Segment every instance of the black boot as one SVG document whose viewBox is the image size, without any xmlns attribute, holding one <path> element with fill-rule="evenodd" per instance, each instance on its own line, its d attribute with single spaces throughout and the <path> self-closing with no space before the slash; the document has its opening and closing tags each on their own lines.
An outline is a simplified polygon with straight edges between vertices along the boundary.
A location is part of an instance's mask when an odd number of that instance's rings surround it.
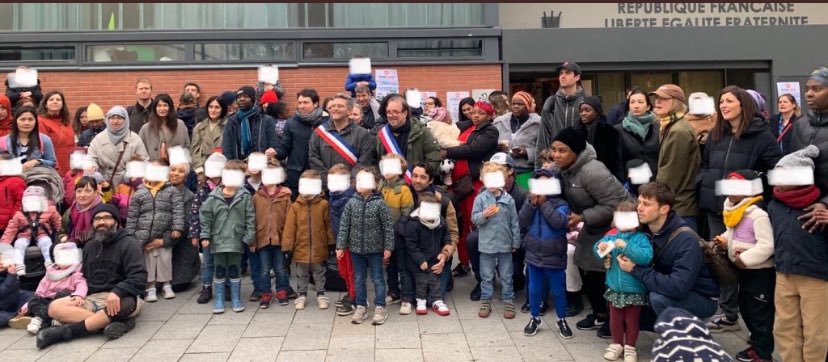
<svg viewBox="0 0 828 362">
<path fill-rule="evenodd" d="M 199 293 L 199 295 L 197 301 L 198 304 L 205 304 L 209 302 L 212 298 L 212 286 L 203 286 L 202 290 Z"/>
<path fill-rule="evenodd" d="M 470 300 L 473 301 L 479 301 L 481 297 L 481 293 L 482 293 L 480 284 L 478 283 L 475 287 L 470 294 Z"/>
<path fill-rule="evenodd" d="M 43 329 L 38 332 L 36 339 L 36 345 L 38 349 L 43 349 L 57 343 L 72 340 L 72 333 L 68 325 L 61 325 L 61 326 Z"/>
<path fill-rule="evenodd" d="M 573 317 L 578 315 L 582 312 L 584 307 L 580 292 L 566 292 L 567 302 L 567 317 Z"/>
</svg>

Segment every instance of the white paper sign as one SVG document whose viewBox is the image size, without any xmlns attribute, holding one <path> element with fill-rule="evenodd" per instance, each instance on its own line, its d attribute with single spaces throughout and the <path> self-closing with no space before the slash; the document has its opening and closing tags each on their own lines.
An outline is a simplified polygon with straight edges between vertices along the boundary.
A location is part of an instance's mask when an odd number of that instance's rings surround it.
<svg viewBox="0 0 828 362">
<path fill-rule="evenodd" d="M 557 195 L 561 194 L 561 187 L 560 180 L 556 178 L 547 178 L 543 179 L 529 179 L 529 189 L 531 194 L 536 195 L 550 196 L 551 195 Z"/>
<path fill-rule="evenodd" d="M 645 161 L 642 165 L 628 169 L 628 176 L 632 184 L 637 185 L 642 185 L 648 183 L 653 175 L 649 166 Z"/>
<path fill-rule="evenodd" d="M 55 245 L 53 253 L 56 265 L 63 266 L 69 266 L 79 264 L 81 260 L 81 256 L 79 251 L 74 243 L 61 243 Z"/>
<path fill-rule="evenodd" d="M 322 180 L 320 179 L 300 178 L 298 186 L 298 191 L 301 195 L 312 196 L 320 194 L 322 191 Z"/>
<path fill-rule="evenodd" d="M 347 190 L 350 186 L 350 176 L 345 174 L 329 174 L 327 177 L 327 183 L 329 192 L 341 192 Z"/>
<path fill-rule="evenodd" d="M 0 176 L 18 176 L 22 175 L 22 164 L 19 158 L 13 158 L 9 160 L 0 160 Z"/>
<path fill-rule="evenodd" d="M 45 210 L 44 206 L 45 202 L 44 198 L 39 196 L 23 196 L 22 199 L 22 208 L 24 212 L 44 212 Z"/>
<path fill-rule="evenodd" d="M 598 256 L 602 258 L 606 257 L 615 247 L 615 242 L 611 241 L 607 242 L 604 243 L 608 246 L 602 251 L 598 250 Z"/>
<path fill-rule="evenodd" d="M 216 161 L 205 161 L 204 166 L 204 173 L 206 177 L 211 178 L 221 177 L 222 173 L 225 163 Z"/>
<path fill-rule="evenodd" d="M 349 62 L 349 74 L 371 74 L 371 62 L 370 58 L 352 58 Z"/>
<path fill-rule="evenodd" d="M 421 93 L 416 89 L 412 89 L 410 90 L 406 90 L 405 95 L 406 101 L 410 107 L 415 109 L 417 108 L 421 108 L 423 103 L 423 98 Z"/>
<path fill-rule="evenodd" d="M 264 83 L 275 84 L 279 79 L 279 74 L 277 66 L 262 66 L 258 68 L 258 80 Z"/>
<path fill-rule="evenodd" d="M 465 91 L 455 91 L 451 92 L 446 92 L 446 106 L 455 124 L 459 118 L 460 113 L 459 108 L 460 101 L 465 98 L 469 97 L 469 92 Z"/>
<path fill-rule="evenodd" d="M 38 83 L 37 80 L 38 73 L 36 69 L 22 69 L 18 68 L 15 71 L 14 81 L 18 87 L 23 87 L 25 88 L 37 86 Z"/>
<path fill-rule="evenodd" d="M 86 164 L 85 159 L 86 161 L 86 153 L 74 152 L 70 154 L 70 168 L 73 170 L 83 170 Z"/>
<path fill-rule="evenodd" d="M 691 98 L 689 101 L 689 113 L 696 115 L 710 115 L 716 113 L 713 97 L 706 96 L 708 97 L 701 97 Z"/>
<path fill-rule="evenodd" d="M 497 90 L 495 89 L 473 89 L 472 92 L 472 98 L 476 101 L 483 100 L 488 101 L 488 96 L 493 92 Z"/>
<path fill-rule="evenodd" d="M 421 91 L 422 97 L 424 99 L 431 97 L 437 98 L 437 92 L 433 91 Z"/>
<path fill-rule="evenodd" d="M 801 97 L 801 92 L 800 83 L 796 81 L 790 82 L 776 82 L 777 88 L 777 95 L 780 96 L 785 94 L 789 94 L 793 95 L 797 103 L 800 107 L 804 108 Z"/>
<path fill-rule="evenodd" d="M 399 83 L 397 69 L 376 69 L 375 72 L 374 79 L 377 85 L 375 92 L 377 100 L 380 100 L 390 93 L 399 93 Z"/>
</svg>

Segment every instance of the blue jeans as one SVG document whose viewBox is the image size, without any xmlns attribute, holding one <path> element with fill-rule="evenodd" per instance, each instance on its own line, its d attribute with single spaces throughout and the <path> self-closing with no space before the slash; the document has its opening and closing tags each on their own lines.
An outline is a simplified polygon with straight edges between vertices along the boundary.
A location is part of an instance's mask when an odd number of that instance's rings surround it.
<svg viewBox="0 0 828 362">
<path fill-rule="evenodd" d="M 351 256 L 354 269 L 355 281 L 355 289 L 356 299 L 355 304 L 358 306 L 367 306 L 367 288 L 366 284 L 367 274 L 370 272 L 375 291 L 375 305 L 384 307 L 386 304 L 385 300 L 386 296 L 386 286 L 382 261 L 383 257 L 383 253 L 359 254 L 351 252 Z"/>
<path fill-rule="evenodd" d="M 209 248 L 202 248 L 202 256 L 201 279 L 203 286 L 211 286 L 213 282 L 214 267 L 213 258 Z"/>
<path fill-rule="evenodd" d="M 261 265 L 260 258 L 257 252 L 250 252 L 245 244 L 245 251 L 244 255 L 248 255 L 249 268 L 251 280 L 255 291 L 262 292 L 269 290 L 269 285 L 270 281 L 269 276 L 265 279 L 262 278 L 260 273 L 256 272 L 261 270 Z"/>
<path fill-rule="evenodd" d="M 683 309 L 692 314 L 700 319 L 704 319 L 712 316 L 716 311 L 718 307 L 716 302 L 710 298 L 701 295 L 695 292 L 691 291 L 687 297 L 681 300 L 676 299 L 654 292 L 649 293 L 650 304 L 657 315 L 660 315 L 667 307 L 673 307 Z"/>
<path fill-rule="evenodd" d="M 565 269 L 558 270 L 538 267 L 530 264 L 526 264 L 528 273 L 528 289 L 530 309 L 531 315 L 537 319 L 540 315 L 540 310 L 541 302 L 546 299 L 550 288 L 554 298 L 554 302 L 557 318 L 562 319 L 566 317 L 567 300 L 566 295 L 566 282 Z M 545 287 L 548 282 L 549 288 Z"/>
<path fill-rule="evenodd" d="M 513 268 L 512 253 L 498 253 L 492 254 L 480 252 L 480 259 L 481 289 L 481 300 L 491 300 L 494 288 L 494 276 L 496 269 L 499 274 L 500 281 L 502 286 L 502 300 L 506 303 L 513 303 L 514 299 L 513 276 Z"/>
<path fill-rule="evenodd" d="M 274 269 L 276 278 L 275 283 L 275 290 L 287 290 L 289 287 L 289 277 L 286 269 L 286 265 L 283 253 L 282 252 L 280 246 L 267 246 L 257 251 L 259 261 L 261 265 L 259 277 L 263 285 L 262 292 L 270 292 L 270 270 Z"/>
<path fill-rule="evenodd" d="M 452 277 L 451 271 L 451 266 L 453 262 L 453 257 L 449 257 L 446 261 L 442 272 L 441 273 L 440 285 L 441 289 L 442 300 L 446 301 L 447 288 L 449 284 Z"/>
</svg>

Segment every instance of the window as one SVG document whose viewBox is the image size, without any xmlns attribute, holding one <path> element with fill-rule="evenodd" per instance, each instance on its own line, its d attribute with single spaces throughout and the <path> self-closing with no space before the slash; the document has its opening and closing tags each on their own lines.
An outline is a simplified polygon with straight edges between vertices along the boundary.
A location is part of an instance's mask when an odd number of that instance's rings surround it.
<svg viewBox="0 0 828 362">
<path fill-rule="evenodd" d="M 27 61 L 31 62 L 46 61 L 75 61 L 75 46 L 20 46 L 0 46 L 0 61 Z"/>
<path fill-rule="evenodd" d="M 397 56 L 401 58 L 440 57 L 480 57 L 482 54 L 482 39 L 447 39 L 445 40 L 413 40 L 401 41 L 397 43 Z"/>
<path fill-rule="evenodd" d="M 715 97 L 723 86 L 724 81 L 723 76 L 723 72 L 719 70 L 714 70 L 712 71 L 683 71 L 679 72 L 679 81 L 678 85 L 683 89 L 688 99 L 691 93 L 702 92 Z"/>
<path fill-rule="evenodd" d="M 333 42 L 326 42 L 322 43 L 303 43 L 303 59 L 341 59 L 346 60 L 358 56 L 363 56 L 373 58 L 388 58 L 388 43 L 363 43 L 351 42 L 347 43 Z"/>
<path fill-rule="evenodd" d="M 112 62 L 119 63 L 150 62 L 167 61 L 180 62 L 185 60 L 185 46 L 182 44 L 169 44 L 165 45 L 153 44 L 131 44 L 127 45 L 95 45 L 86 47 L 86 60 L 92 62 Z"/>
<path fill-rule="evenodd" d="M 286 41 L 284 42 L 256 42 L 234 43 L 203 43 L 195 45 L 195 61 L 243 61 L 247 60 L 266 61 L 285 61 L 294 62 L 296 57 L 295 54 L 295 42 Z"/>
</svg>

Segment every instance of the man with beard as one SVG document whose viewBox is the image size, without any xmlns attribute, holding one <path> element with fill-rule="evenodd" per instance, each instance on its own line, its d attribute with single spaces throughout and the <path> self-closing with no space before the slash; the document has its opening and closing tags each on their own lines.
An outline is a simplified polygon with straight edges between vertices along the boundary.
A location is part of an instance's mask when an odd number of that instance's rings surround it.
<svg viewBox="0 0 828 362">
<path fill-rule="evenodd" d="M 343 164 L 350 169 L 357 164 L 368 166 L 374 165 L 373 139 L 368 131 L 354 124 L 349 118 L 349 111 L 353 105 L 353 100 L 345 94 L 337 94 L 327 105 L 330 116 L 329 121 L 315 129 L 310 138 L 309 145 L 310 150 L 309 155 L 310 166 L 321 174 L 326 180 L 328 169 L 337 164 Z"/>
<path fill-rule="evenodd" d="M 249 86 L 243 86 L 236 93 L 236 102 L 238 109 L 236 113 L 229 117 L 223 132 L 222 145 L 222 152 L 228 160 L 245 160 L 252 152 L 263 152 L 269 157 L 275 156 L 278 144 L 274 119 L 262 113 L 261 108 L 254 106 L 255 90 Z"/>
<path fill-rule="evenodd" d="M 287 120 L 284 127 L 282 138 L 277 147 L 277 159 L 282 162 L 287 158 L 286 167 L 287 185 L 294 195 L 298 195 L 298 183 L 300 174 L 304 171 L 310 169 L 309 156 L 309 142 L 314 129 L 328 121 L 328 117 L 324 116 L 319 104 L 319 95 L 315 89 L 306 88 L 297 93 L 297 110 L 294 116 Z"/>
<path fill-rule="evenodd" d="M 49 307 L 49 316 L 64 324 L 59 326 L 41 330 L 37 335 L 36 344 L 40 350 L 54 344 L 85 336 L 102 329 L 104 335 L 111 339 L 116 339 L 135 328 L 135 317 L 140 313 L 143 303 L 143 295 L 147 278 L 143 252 L 140 243 L 122 228 L 118 208 L 109 204 L 100 204 L 94 209 L 92 220 L 95 231 L 93 239 L 84 246 L 82 271 L 88 283 L 88 294 L 86 298 L 70 296 L 54 300 Z"/>
</svg>

